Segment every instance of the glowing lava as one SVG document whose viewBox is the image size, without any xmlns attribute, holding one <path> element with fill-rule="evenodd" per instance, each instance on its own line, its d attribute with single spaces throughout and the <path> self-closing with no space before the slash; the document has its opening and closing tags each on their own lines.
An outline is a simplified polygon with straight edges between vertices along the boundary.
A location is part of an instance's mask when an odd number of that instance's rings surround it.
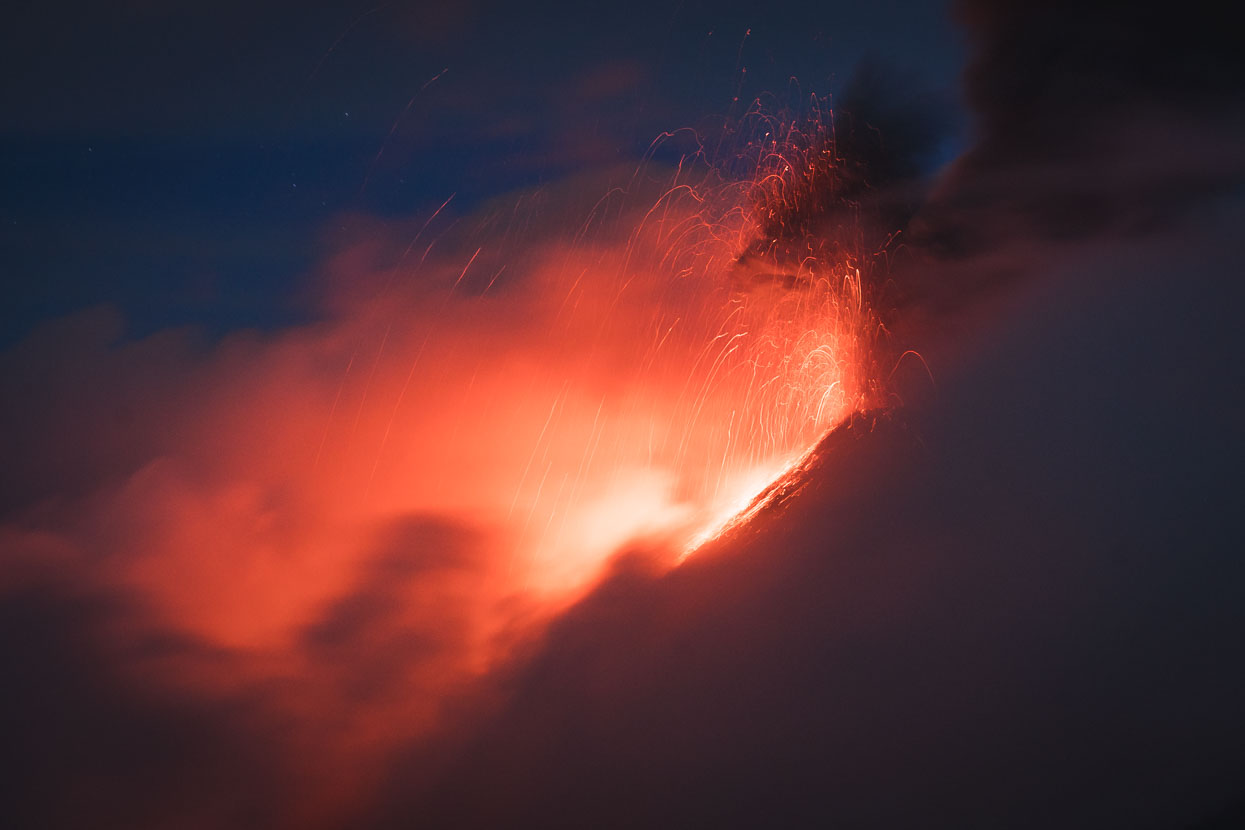
<svg viewBox="0 0 1245 830">
<path fill-rule="evenodd" d="M 397 268 L 388 293 L 369 310 L 321 455 L 356 484 L 351 495 L 377 517 L 423 510 L 470 517 L 499 529 L 507 541 L 506 568 L 518 590 L 548 597 L 575 595 L 619 548 L 635 540 L 668 547 L 674 559 L 715 534 L 824 435 L 873 396 L 873 345 L 880 327 L 868 303 L 871 259 L 862 256 L 851 221 L 832 215 L 838 166 L 831 131 L 817 118 L 801 130 L 756 115 L 752 139 L 729 164 L 710 165 L 694 153 L 660 178 L 647 163 L 587 210 L 559 205 L 569 194 L 548 189 L 490 210 L 475 231 L 418 233 L 406 251 L 424 249 L 418 265 Z M 575 233 L 533 233 L 531 216 L 552 214 Z M 568 186 L 571 202 L 588 188 Z"/>
</svg>

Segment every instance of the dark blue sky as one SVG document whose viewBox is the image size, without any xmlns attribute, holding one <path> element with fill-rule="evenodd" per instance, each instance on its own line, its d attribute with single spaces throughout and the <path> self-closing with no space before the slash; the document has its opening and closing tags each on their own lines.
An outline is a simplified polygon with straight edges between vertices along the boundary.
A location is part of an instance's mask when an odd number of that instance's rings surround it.
<svg viewBox="0 0 1245 830">
<path fill-rule="evenodd" d="M 737 92 L 745 103 L 762 92 L 791 97 L 794 77 L 805 92 L 838 92 L 863 58 L 891 68 L 952 111 L 963 45 L 942 4 L 821 2 L 808 12 L 772 12 L 765 3 L 479 4 L 321 2 L 310 4 L 277 0 L 268 3 L 31 5 L 11 15 L 0 42 L 4 123 L 0 136 L 0 268 L 4 289 L 0 334 L 10 344 L 45 319 L 107 301 L 122 308 L 133 335 L 191 322 L 218 332 L 238 327 L 279 325 L 307 313 L 297 287 L 325 250 L 326 228 L 348 213 L 397 218 L 455 196 L 453 208 L 462 212 L 486 196 L 539 184 L 591 167 L 633 162 L 661 131 L 721 124 Z"/>
</svg>

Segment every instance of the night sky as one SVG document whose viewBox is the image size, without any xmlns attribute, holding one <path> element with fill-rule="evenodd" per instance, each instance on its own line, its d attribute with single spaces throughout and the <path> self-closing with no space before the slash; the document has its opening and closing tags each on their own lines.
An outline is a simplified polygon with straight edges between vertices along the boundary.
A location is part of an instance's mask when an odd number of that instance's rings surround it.
<svg viewBox="0 0 1245 830">
<path fill-rule="evenodd" d="M 603 165 L 634 163 L 661 133 L 728 117 L 736 96 L 745 102 L 764 92 L 786 94 L 791 81 L 823 95 L 839 92 L 865 57 L 909 78 L 947 109 L 948 128 L 958 125 L 956 77 L 963 59 L 963 38 L 939 4 L 822 4 L 805 9 L 771 9 L 761 3 L 587 4 L 248 3 L 55 7 L 32 4 L 13 12 L 4 36 L 4 269 L 7 275 L 3 330 L 9 344 L 42 320 L 98 303 L 118 304 L 135 334 L 193 322 L 217 333 L 244 326 L 268 327 L 307 318 L 296 286 L 324 253 L 326 233 L 351 214 L 397 219 L 455 196 L 455 208 L 466 212 L 483 199 Z"/>
<path fill-rule="evenodd" d="M 1245 292 L 1245 63 L 1233 28 L 1207 3 L 1171 9 L 1035 0 L 843 3 L 226 3 L 27 6 L 5 16 L 0 137 L 0 727 L 0 826 L 121 828 L 556 827 L 1133 828 L 1211 830 L 1245 825 L 1245 570 L 1241 526 L 1245 376 L 1238 353 Z"/>
</svg>

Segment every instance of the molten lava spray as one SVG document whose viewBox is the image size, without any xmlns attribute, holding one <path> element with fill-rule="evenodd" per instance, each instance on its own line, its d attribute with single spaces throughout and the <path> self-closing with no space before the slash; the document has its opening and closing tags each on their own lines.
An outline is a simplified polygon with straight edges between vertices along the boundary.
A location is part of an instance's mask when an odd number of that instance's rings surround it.
<svg viewBox="0 0 1245 830">
<path fill-rule="evenodd" d="M 21 388 L 48 388 L 40 419 L 30 421 L 27 469 L 43 471 L 52 494 L 0 528 L 0 540 L 31 573 L 74 573 L 98 591 L 142 598 L 130 626 L 197 646 L 193 652 L 146 650 L 127 660 L 141 687 L 220 698 L 257 688 L 305 746 L 335 750 L 293 752 L 309 815 L 343 815 L 367 797 L 390 752 L 447 728 L 457 704 L 490 686 L 481 679 L 591 586 L 620 549 L 643 550 L 658 567 L 670 567 L 718 533 L 824 434 L 858 408 L 874 405 L 875 350 L 880 326 L 871 308 L 874 260 L 838 184 L 845 175 L 828 117 L 782 121 L 754 110 L 710 153 L 697 140 L 669 167 L 647 158 L 638 168 L 549 186 L 456 215 L 454 198 L 404 229 L 345 217 L 346 234 L 321 274 L 322 319 L 270 333 L 237 332 L 206 349 L 178 331 L 127 341 L 104 311 L 64 321 L 17 353 L 15 376 L 37 378 Z M 666 158 L 689 130 L 654 145 Z M 91 430 L 74 419 L 91 411 Z"/>
<path fill-rule="evenodd" d="M 798 123 L 765 116 L 758 108 L 744 118 L 730 139 L 740 152 L 713 165 L 699 144 L 668 174 L 647 162 L 587 210 L 570 238 L 542 236 L 530 229 L 561 195 L 545 190 L 519 204 L 493 207 L 475 232 L 437 235 L 435 216 L 419 230 L 382 295 L 413 291 L 417 304 L 377 300 L 352 358 L 322 450 L 321 463 L 368 470 L 345 477 L 373 509 L 450 511 L 490 521 L 508 541 L 507 572 L 525 592 L 567 598 L 589 582 L 610 555 L 629 542 L 651 542 L 685 555 L 709 538 L 828 431 L 874 396 L 873 348 L 880 326 L 869 305 L 872 258 L 862 252 L 858 224 L 837 190 L 843 162 L 836 156 L 832 120 L 815 115 Z M 405 377 L 379 384 L 397 395 L 376 408 L 368 392 L 380 372 Z M 366 453 L 356 438 L 368 413 L 375 421 Z M 436 310 L 411 318 L 412 305 Z M 439 244 L 454 253 L 431 256 Z"/>
</svg>

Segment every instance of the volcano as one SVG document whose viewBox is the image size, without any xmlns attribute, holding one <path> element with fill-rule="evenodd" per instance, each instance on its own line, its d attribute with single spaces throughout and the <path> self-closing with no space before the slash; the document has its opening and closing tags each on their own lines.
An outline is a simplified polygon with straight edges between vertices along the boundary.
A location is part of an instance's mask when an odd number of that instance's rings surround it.
<svg viewBox="0 0 1245 830">
<path fill-rule="evenodd" d="M 1239 358 L 1245 291 L 1245 51 L 1225 3 L 1161 9 L 1077 0 L 958 0 L 942 3 L 375 4 L 24 4 L 8 24 L 0 225 L 8 327 L 0 362 L 0 713 L 5 828 L 760 828 L 1203 830 L 1245 826 L 1245 538 L 1241 518 L 1245 362 Z"/>
<path fill-rule="evenodd" d="M 1198 357 L 1213 349 L 1242 296 L 1239 284 L 1221 279 L 1245 259 L 1186 257 L 1207 229 L 1152 242 L 1141 257 L 1130 247 L 1071 248 L 1038 266 L 1044 278 L 959 321 L 973 330 L 976 358 L 930 387 L 923 373 L 908 383 L 909 406 L 855 416 L 832 432 L 719 533 L 671 572 L 650 570 L 640 552 L 617 563 L 613 575 L 556 623 L 540 653 L 506 677 L 511 702 L 455 749 L 448 769 L 415 756 L 394 793 L 397 813 L 480 826 L 742 826 L 1185 827 L 1209 805 L 1229 802 L 1240 783 L 1230 763 L 1245 736 L 1245 673 L 1235 655 L 1245 624 L 1239 593 L 1245 566 L 1233 546 L 1232 467 L 1223 454 L 1240 388 L 1220 382 Z M 1168 268 L 1182 262 L 1189 315 L 1171 328 Z M 1191 423 L 1180 390 L 1196 386 L 1203 404 L 1198 424 Z M 477 798 L 476 781 L 491 781 L 489 799 Z M 950 355 L 933 344 L 934 366 Z M 412 795 L 413 780 L 436 782 Z"/>
</svg>

